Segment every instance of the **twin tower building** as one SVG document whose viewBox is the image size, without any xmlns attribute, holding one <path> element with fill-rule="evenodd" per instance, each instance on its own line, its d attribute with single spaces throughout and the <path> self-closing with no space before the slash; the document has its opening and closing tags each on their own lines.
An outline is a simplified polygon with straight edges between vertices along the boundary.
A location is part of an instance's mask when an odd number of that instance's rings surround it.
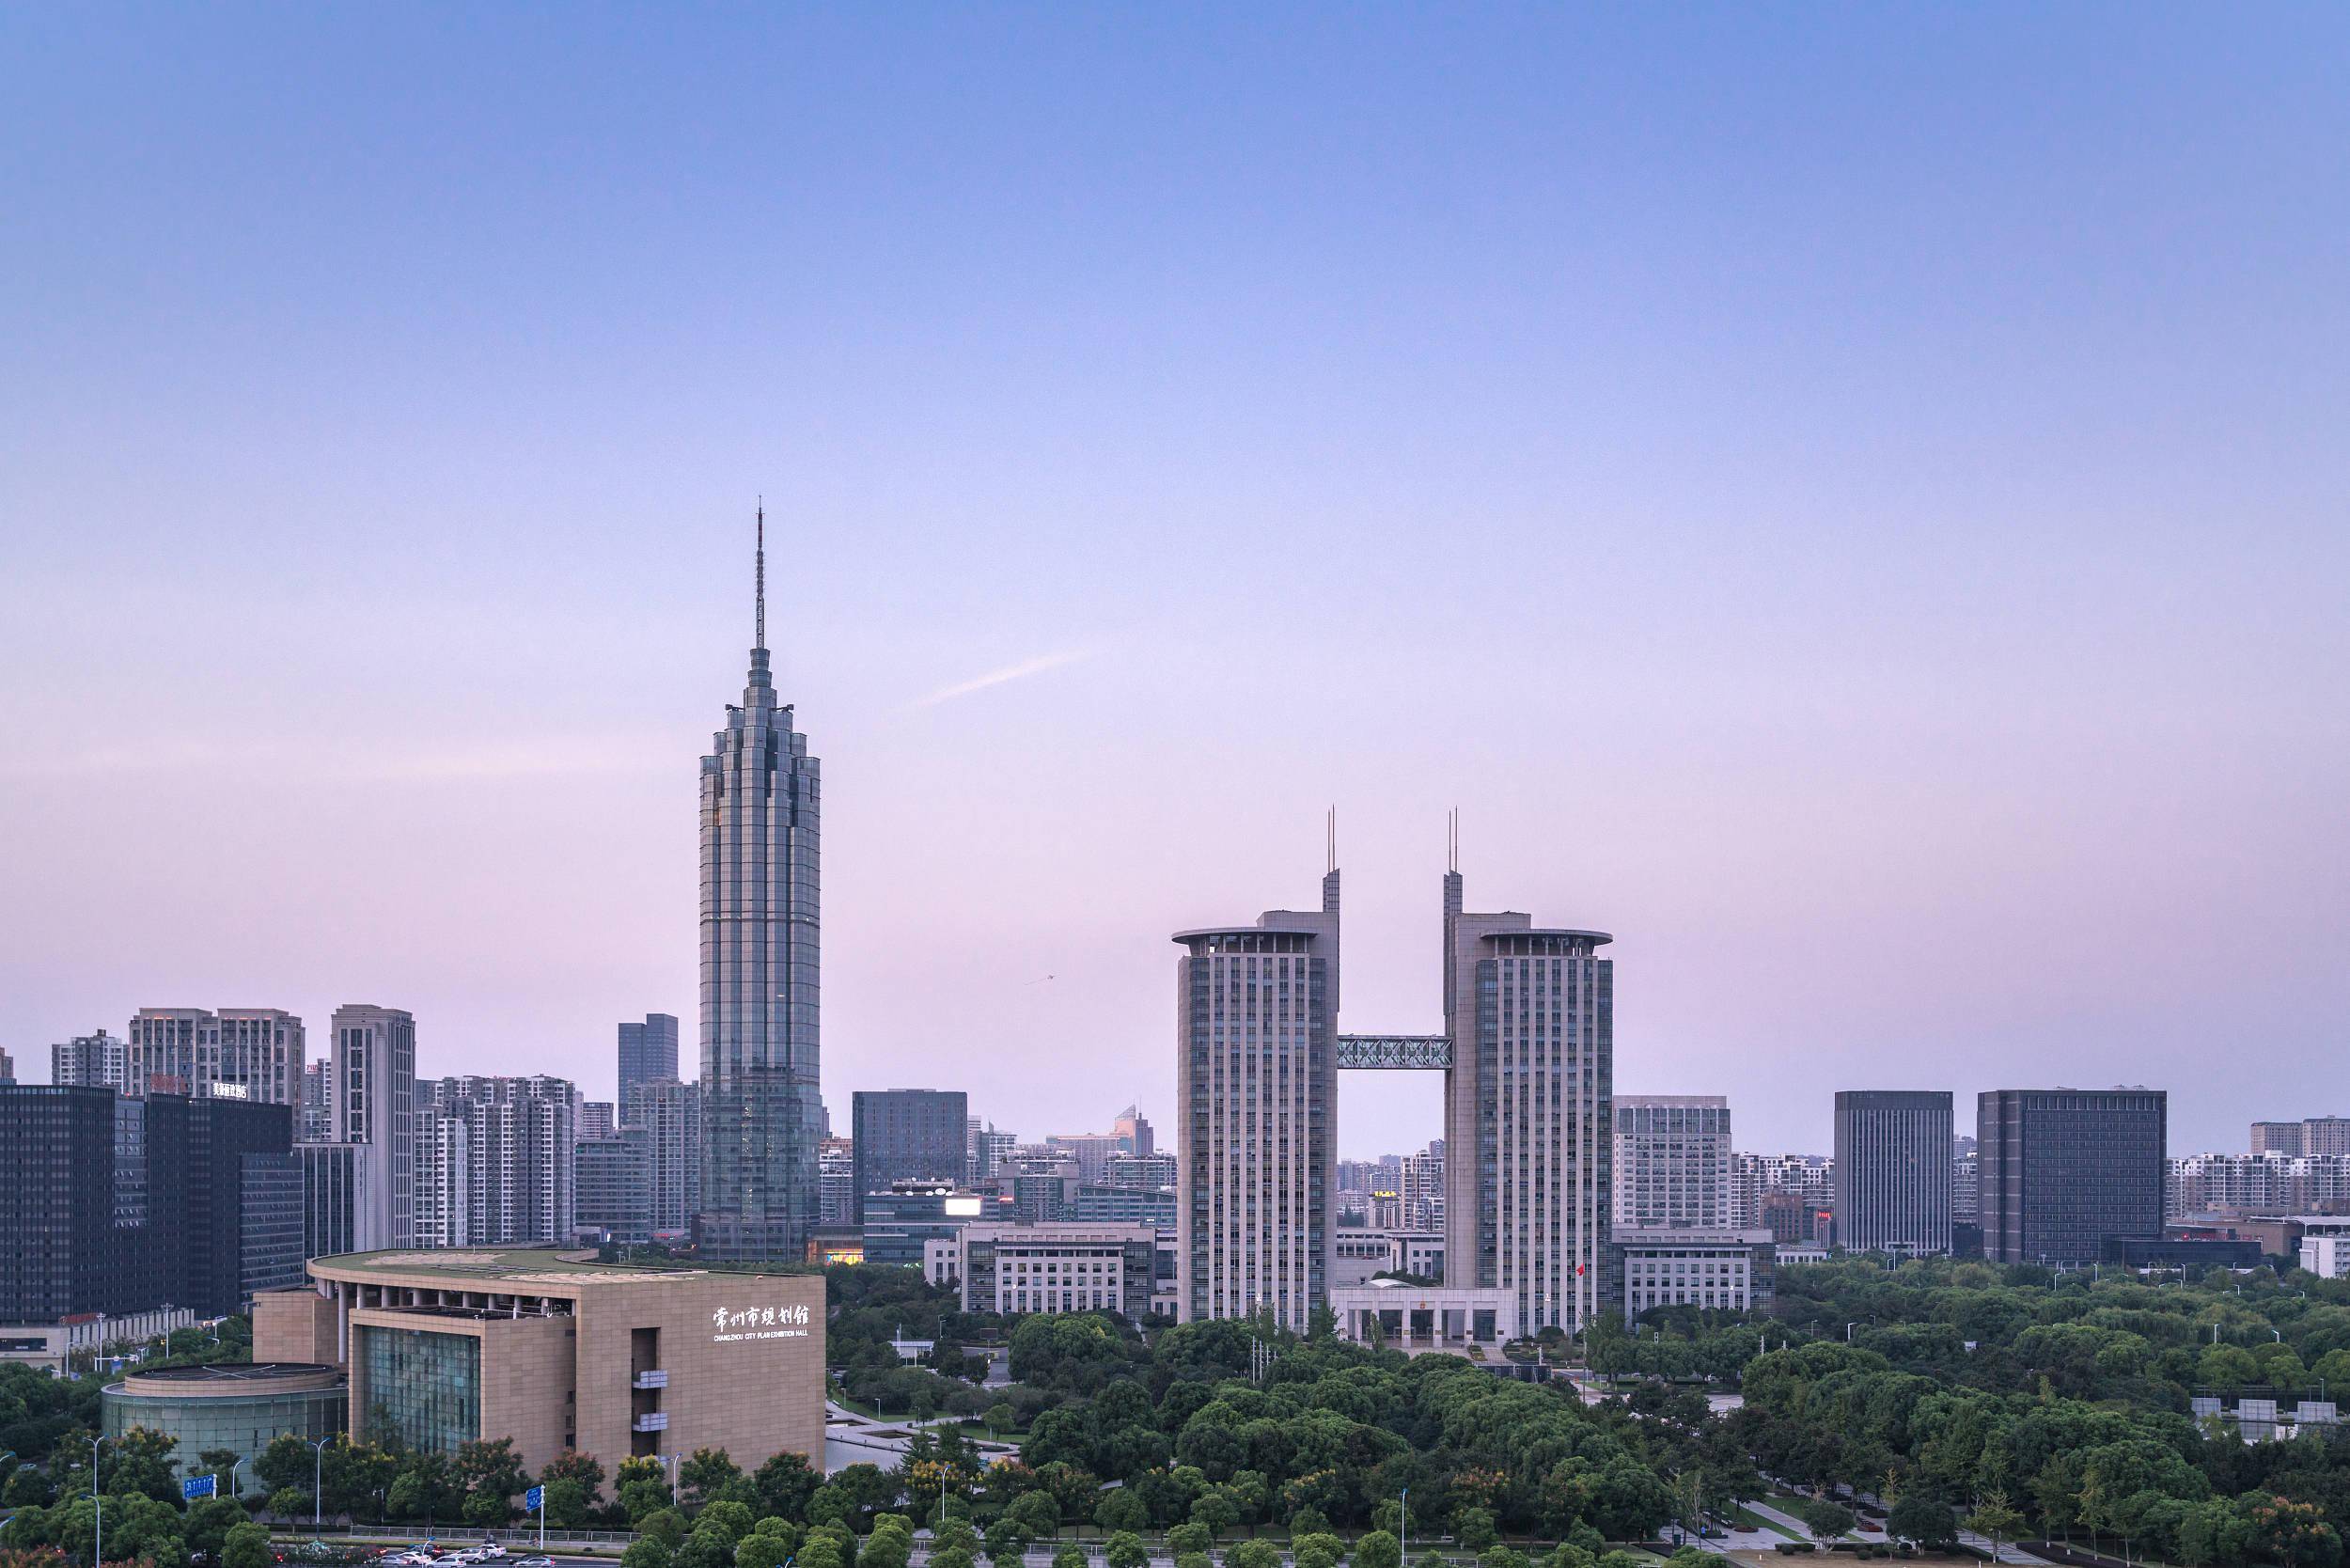
<svg viewBox="0 0 2350 1568">
<path fill-rule="evenodd" d="M 1603 1279 L 1611 1194 L 1612 962 L 1596 956 L 1606 933 L 1537 927 L 1527 914 L 1465 912 L 1457 863 L 1443 878 L 1442 1035 L 1341 1034 L 1340 879 L 1334 847 L 1317 911 L 1268 911 L 1252 925 L 1180 932 L 1178 1023 L 1180 1309 L 1188 1319 L 1272 1315 L 1299 1330 L 1326 1301 L 1333 1278 L 1340 1072 L 1349 1070 L 1442 1072 L 1445 1085 L 1447 1289 L 1476 1288 L 1519 1333 L 1580 1328 L 1609 1300 Z M 763 512 L 759 523 L 755 632 L 746 687 L 700 762 L 700 1043 L 704 1139 L 695 1234 L 702 1255 L 719 1262 L 805 1258 L 819 1215 L 818 1147 L 825 1132 L 820 1085 L 820 771 L 789 705 L 778 704 L 765 640 Z"/>
<path fill-rule="evenodd" d="M 1340 1073 L 1350 1070 L 1441 1072 L 1444 1077 L 1445 1288 L 1488 1301 L 1506 1332 L 1576 1331 L 1609 1304 L 1605 1278 L 1611 1198 L 1612 961 L 1595 956 L 1607 933 L 1538 927 L 1526 913 L 1466 913 L 1458 864 L 1443 877 L 1441 1036 L 1340 1032 L 1340 877 L 1333 855 L 1317 911 L 1267 911 L 1253 925 L 1181 931 L 1178 996 L 1180 1301 L 1186 1319 L 1272 1314 L 1279 1324 L 1301 1330 L 1328 1297 L 1333 1277 Z"/>
</svg>

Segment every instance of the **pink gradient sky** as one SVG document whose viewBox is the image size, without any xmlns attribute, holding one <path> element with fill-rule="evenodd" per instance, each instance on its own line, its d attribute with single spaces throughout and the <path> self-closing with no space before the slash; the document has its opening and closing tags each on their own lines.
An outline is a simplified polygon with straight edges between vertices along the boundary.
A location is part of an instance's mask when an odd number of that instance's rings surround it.
<svg viewBox="0 0 2350 1568">
<path fill-rule="evenodd" d="M 2169 1087 L 2175 1149 L 2240 1148 L 2250 1118 L 2350 1112 L 2350 700 L 2348 181 L 2341 14 L 1986 10 L 1960 16 L 1489 12 L 952 13 L 519 17 L 17 12 L 0 59 L 0 153 L 16 175 L 0 333 L 0 1043 L 38 1079 L 51 1042 L 155 1005 L 284 1005 L 323 1027 L 339 1000 L 411 1007 L 424 1071 L 554 1071 L 608 1095 L 616 1019 L 695 1009 L 695 762 L 744 675 L 752 494 L 767 494 L 778 681 L 825 764 L 825 1090 L 841 1125 L 853 1089 L 932 1084 L 1026 1136 L 1100 1126 L 1129 1099 L 1167 1126 L 1174 930 L 1313 898 L 1324 805 L 1340 808 L 1350 1027 L 1433 1028 L 1444 810 L 1461 807 L 1469 902 L 1617 933 L 1619 1089 L 1731 1095 L 1743 1147 L 1824 1149 L 1837 1087 L 1954 1090 L 2058 1083 Z M 1342 1151 L 1402 1150 L 1437 1130 L 1434 1078 L 1348 1083 Z"/>
</svg>

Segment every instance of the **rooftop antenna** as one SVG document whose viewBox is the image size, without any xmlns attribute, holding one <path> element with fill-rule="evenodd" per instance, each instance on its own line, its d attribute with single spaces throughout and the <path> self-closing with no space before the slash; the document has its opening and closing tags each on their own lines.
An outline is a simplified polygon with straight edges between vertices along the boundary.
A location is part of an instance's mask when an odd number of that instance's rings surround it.
<svg viewBox="0 0 2350 1568">
<path fill-rule="evenodd" d="M 755 647 L 764 650 L 764 560 L 763 539 L 763 494 L 758 498 L 757 521 Z"/>
<path fill-rule="evenodd" d="M 1457 872 L 1459 869 L 1458 807 L 1449 809 L 1447 829 L 1448 839 L 1448 872 Z"/>
<path fill-rule="evenodd" d="M 1327 810 L 1326 821 L 1326 871 L 1335 872 L 1338 869 L 1338 858 L 1336 808 L 1333 804 Z"/>
</svg>

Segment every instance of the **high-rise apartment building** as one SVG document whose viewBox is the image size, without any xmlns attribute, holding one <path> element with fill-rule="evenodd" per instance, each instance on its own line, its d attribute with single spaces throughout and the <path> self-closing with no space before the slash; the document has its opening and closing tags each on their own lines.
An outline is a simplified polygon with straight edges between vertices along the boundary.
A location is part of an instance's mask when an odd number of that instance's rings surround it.
<svg viewBox="0 0 2350 1568">
<path fill-rule="evenodd" d="M 1538 928 L 1526 913 L 1464 913 L 1462 874 L 1455 869 L 1445 875 L 1445 1010 L 1453 1059 L 1447 1079 L 1446 1285 L 1495 1288 L 1512 1295 L 1521 1333 L 1554 1325 L 1573 1333 L 1616 1305 L 1606 1276 L 1612 1188 L 1612 961 L 1596 955 L 1611 935 L 1589 929 Z"/>
<path fill-rule="evenodd" d="M 291 1110 L 288 1105 L 159 1093 L 129 1098 L 102 1086 L 18 1086 L 0 1088 L 0 1323 L 51 1323 L 74 1314 L 102 1312 L 115 1317 L 173 1304 L 212 1316 L 242 1311 L 256 1293 L 299 1283 L 302 1264 L 301 1174 L 291 1152 Z"/>
<path fill-rule="evenodd" d="M 1444 1139 L 1433 1140 L 1422 1152 L 1404 1156 L 1402 1165 L 1400 1191 L 1403 1229 L 1424 1231 L 1441 1231 L 1445 1224 L 1446 1184 Z"/>
<path fill-rule="evenodd" d="M 365 1172 L 357 1185 L 360 1203 L 353 1215 L 358 1250 L 400 1248 L 418 1245 L 415 1215 L 416 1123 L 415 1034 L 413 1015 L 402 1010 L 369 1004 L 347 1004 L 337 1009 L 332 1019 L 331 1072 L 326 1088 L 330 1141 L 352 1144 Z"/>
<path fill-rule="evenodd" d="M 888 1190 L 900 1181 L 934 1181 L 959 1184 L 966 1168 L 968 1153 L 967 1102 L 966 1092 L 915 1089 L 854 1092 L 852 1109 L 852 1143 L 856 1180 L 857 1217 L 861 1224 L 865 1197 Z"/>
<path fill-rule="evenodd" d="M 828 1228 L 855 1226 L 857 1222 L 856 1187 L 854 1154 L 848 1138 L 826 1138 L 820 1147 L 820 1225 Z"/>
<path fill-rule="evenodd" d="M 1152 1190 L 1175 1187 L 1180 1177 L 1180 1160 L 1172 1153 L 1136 1153 L 1120 1152 L 1111 1154 L 1105 1163 L 1102 1185 L 1125 1190 Z"/>
<path fill-rule="evenodd" d="M 800 1260 L 821 1200 L 816 1149 L 824 1133 L 820 1084 L 820 769 L 788 705 L 778 705 L 764 642 L 763 513 L 760 525 L 755 635 L 746 687 L 700 764 L 700 1035 L 705 1146 L 695 1234 L 704 1256 L 715 1261 Z"/>
<path fill-rule="evenodd" d="M 525 1077 L 456 1076 L 436 1080 L 431 1101 L 418 1110 L 433 1132 L 429 1151 L 419 1137 L 419 1177 L 415 1184 L 415 1224 L 422 1246 L 503 1247 L 569 1242 L 575 1226 L 575 1087 L 567 1080 L 536 1075 Z M 447 1131 L 452 1122 L 462 1129 L 462 1137 Z"/>
<path fill-rule="evenodd" d="M 1334 866 L 1324 880 L 1319 912 L 1268 911 L 1253 924 L 1178 932 L 1178 1111 L 1182 1132 L 1178 1205 L 1183 1234 L 1178 1253 L 1178 1313 L 1187 1321 L 1243 1316 L 1269 1308 L 1277 1323 L 1302 1332 L 1324 1296 L 1334 1267 L 1337 1082 L 1337 1025 L 1340 1008 L 1340 875 Z"/>
<path fill-rule="evenodd" d="M 575 1227 L 582 1239 L 630 1245 L 649 1241 L 652 1231 L 650 1170 L 646 1129 L 632 1124 L 608 1137 L 582 1137 L 574 1147 Z"/>
<path fill-rule="evenodd" d="M 219 1097 L 296 1105 L 306 1052 L 302 1019 L 276 1009 L 193 1009 L 142 1008 L 131 1021 L 128 1033 L 124 1091 L 135 1095 L 156 1092 L 186 1093 L 197 1098 Z"/>
<path fill-rule="evenodd" d="M 701 1086 L 671 1077 L 649 1077 L 637 1081 L 623 1106 L 622 1126 L 640 1129 L 644 1133 L 649 1224 L 655 1234 L 680 1234 L 691 1228 L 698 1190 L 699 1162 L 703 1142 Z"/>
<path fill-rule="evenodd" d="M 2350 1213 L 2350 1155 L 2289 1157 L 2274 1154 L 2203 1154 L 2169 1159 L 2165 1220 L 2216 1213 L 2245 1216 Z"/>
<path fill-rule="evenodd" d="M 1733 1228 L 1751 1228 L 1770 1223 L 1764 1214 L 1766 1200 L 1774 1193 L 1795 1195 L 1817 1209 L 1831 1210 L 1835 1196 L 1835 1163 L 1831 1156 L 1794 1154 L 1763 1154 L 1740 1152 L 1731 1157 L 1731 1204 Z M 1806 1237 L 1817 1232 L 1807 1230 Z"/>
<path fill-rule="evenodd" d="M 4 1049 L 0 1049 L 0 1086 L 12 1086 L 15 1082 L 15 1069 L 12 1057 Z"/>
<path fill-rule="evenodd" d="M 583 1142 L 616 1136 L 619 1123 L 615 1102 L 583 1100 L 579 1105 L 576 1126 L 578 1137 Z"/>
<path fill-rule="evenodd" d="M 2083 1263 L 2102 1261 L 2109 1237 L 2158 1237 L 2163 1233 L 2168 1099 L 2165 1091 L 2138 1089 L 2093 1090 L 1987 1090 L 1978 1097 L 1978 1131 L 1985 1258 L 1999 1262 Z"/>
<path fill-rule="evenodd" d="M 2293 1121 L 2256 1121 L 2251 1124 L 2250 1150 L 2254 1154 L 2272 1153 L 2292 1157 L 2313 1156 L 2350 1156 L 2350 1117 L 2326 1116 Z"/>
<path fill-rule="evenodd" d="M 126 1041 L 112 1036 L 102 1027 L 89 1035 L 78 1037 L 51 1046 L 51 1082 L 55 1087 L 101 1087 L 124 1091 L 128 1081 L 128 1048 Z"/>
<path fill-rule="evenodd" d="M 1732 1226 L 1731 1112 L 1726 1098 L 1716 1096 L 1617 1096 L 1613 1106 L 1613 1221 L 1618 1227 L 1720 1231 Z"/>
<path fill-rule="evenodd" d="M 1846 1090 L 1835 1094 L 1835 1238 L 1849 1251 L 1879 1250 L 1906 1255 L 1949 1254 L 1951 1243 L 1952 1095 L 1948 1091 Z"/>
<path fill-rule="evenodd" d="M 679 1079 L 680 1043 L 679 1019 L 671 1015 L 649 1012 L 641 1022 L 623 1022 L 618 1025 L 618 1090 L 616 1104 L 625 1110 L 634 1085 L 650 1078 Z"/>
</svg>

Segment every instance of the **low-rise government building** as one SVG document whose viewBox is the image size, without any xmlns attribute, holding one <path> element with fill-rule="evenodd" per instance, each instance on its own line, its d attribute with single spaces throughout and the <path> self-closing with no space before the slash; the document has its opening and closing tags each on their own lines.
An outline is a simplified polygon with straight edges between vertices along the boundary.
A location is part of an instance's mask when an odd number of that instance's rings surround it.
<svg viewBox="0 0 2350 1568">
<path fill-rule="evenodd" d="M 535 1473 L 566 1449 L 596 1455 L 610 1472 L 625 1457 L 686 1455 L 700 1448 L 723 1449 L 747 1470 L 788 1450 L 822 1466 L 825 1295 L 822 1278 L 598 1264 L 591 1254 L 545 1248 L 368 1252 L 311 1260 L 311 1288 L 265 1294 L 255 1301 L 254 1353 L 258 1361 L 315 1362 L 348 1373 L 350 1430 L 354 1440 L 396 1440 L 411 1450 L 450 1453 L 467 1440 L 511 1438 L 525 1468 Z"/>
<path fill-rule="evenodd" d="M 1768 1303 L 1774 1294 L 1775 1252 L 1773 1232 L 1766 1229 L 1676 1229 L 1619 1227 L 1612 1239 L 1623 1289 L 1622 1309 L 1627 1320 L 1656 1307 L 1682 1306 L 1744 1311 Z"/>
</svg>

